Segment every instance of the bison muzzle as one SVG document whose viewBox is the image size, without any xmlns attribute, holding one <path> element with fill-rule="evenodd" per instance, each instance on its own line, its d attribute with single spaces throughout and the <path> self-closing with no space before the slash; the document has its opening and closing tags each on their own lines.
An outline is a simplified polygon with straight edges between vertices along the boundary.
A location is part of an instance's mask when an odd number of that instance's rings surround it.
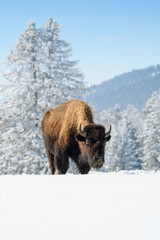
<svg viewBox="0 0 160 240">
<path fill-rule="evenodd" d="M 44 116 L 41 123 L 42 133 L 43 138 L 49 162 L 51 174 L 54 174 L 57 169 L 58 174 L 64 174 L 67 172 L 69 165 L 69 157 L 76 163 L 78 169 L 81 174 L 86 174 L 90 171 L 91 167 L 98 169 L 102 167 L 104 162 L 105 145 L 107 141 L 109 141 L 111 137 L 111 125 L 109 131 L 105 134 L 105 128 L 101 125 L 95 124 L 93 120 L 93 115 L 91 109 L 88 104 L 82 101 L 78 100 L 72 100 L 62 104 L 45 112 Z"/>
</svg>

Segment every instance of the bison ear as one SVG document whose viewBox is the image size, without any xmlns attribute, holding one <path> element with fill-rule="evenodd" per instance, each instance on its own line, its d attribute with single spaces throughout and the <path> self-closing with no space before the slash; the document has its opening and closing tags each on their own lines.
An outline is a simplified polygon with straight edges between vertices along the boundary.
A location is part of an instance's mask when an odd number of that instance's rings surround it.
<svg viewBox="0 0 160 240">
<path fill-rule="evenodd" d="M 78 133 L 75 137 L 77 141 L 85 141 L 87 139 L 84 137 L 79 134 Z"/>
<path fill-rule="evenodd" d="M 111 135 L 109 135 L 109 136 L 105 138 L 105 142 L 107 142 L 111 139 Z"/>
</svg>

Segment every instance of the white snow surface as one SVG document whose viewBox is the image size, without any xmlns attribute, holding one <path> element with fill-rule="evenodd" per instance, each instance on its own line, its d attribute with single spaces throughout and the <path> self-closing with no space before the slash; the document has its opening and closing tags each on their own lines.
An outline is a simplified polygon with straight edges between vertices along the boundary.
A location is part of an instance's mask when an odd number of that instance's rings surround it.
<svg viewBox="0 0 160 240">
<path fill-rule="evenodd" d="M 48 240 L 53 239 L 57 240 L 62 239 L 88 239 L 97 239 L 136 240 L 160 240 L 160 172 L 127 172 L 111 173 L 91 172 L 91 174 L 85 175 L 79 175 L 67 174 L 63 176 L 55 175 L 40 175 L 0 176 L 0 239 L 5 240 Z"/>
</svg>

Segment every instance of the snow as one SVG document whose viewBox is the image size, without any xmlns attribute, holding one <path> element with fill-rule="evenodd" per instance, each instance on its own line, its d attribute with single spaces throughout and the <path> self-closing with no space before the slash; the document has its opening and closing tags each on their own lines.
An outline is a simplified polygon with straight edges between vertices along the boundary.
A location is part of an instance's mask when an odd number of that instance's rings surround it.
<svg viewBox="0 0 160 240">
<path fill-rule="evenodd" d="M 11 239 L 18 240 L 27 240 L 32 239 L 36 240 L 65 239 L 108 239 L 110 240 L 115 239 L 130 240 L 134 239 L 155 240 L 160 240 L 160 172 L 132 172 L 106 173 L 96 172 L 86 175 L 78 175 L 68 174 L 63 176 L 55 175 L 42 175 L 0 176 L 0 239 L 7 240 Z"/>
</svg>

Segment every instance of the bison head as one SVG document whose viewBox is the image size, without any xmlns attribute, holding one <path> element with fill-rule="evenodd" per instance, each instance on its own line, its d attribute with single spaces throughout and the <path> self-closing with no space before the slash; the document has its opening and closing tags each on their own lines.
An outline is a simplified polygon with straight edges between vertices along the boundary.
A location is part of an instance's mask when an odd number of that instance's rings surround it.
<svg viewBox="0 0 160 240">
<path fill-rule="evenodd" d="M 106 134 L 105 132 L 105 128 L 103 126 L 95 124 L 92 124 L 85 126 L 84 130 L 82 131 L 81 127 L 81 123 L 79 127 L 79 132 L 76 136 L 76 138 L 79 143 L 80 148 L 82 157 L 82 160 L 88 160 L 90 166 L 97 169 L 102 167 L 104 162 L 104 158 L 105 146 L 106 142 L 110 140 L 111 136 L 110 134 L 111 132 L 111 125 L 109 130 Z"/>
</svg>

